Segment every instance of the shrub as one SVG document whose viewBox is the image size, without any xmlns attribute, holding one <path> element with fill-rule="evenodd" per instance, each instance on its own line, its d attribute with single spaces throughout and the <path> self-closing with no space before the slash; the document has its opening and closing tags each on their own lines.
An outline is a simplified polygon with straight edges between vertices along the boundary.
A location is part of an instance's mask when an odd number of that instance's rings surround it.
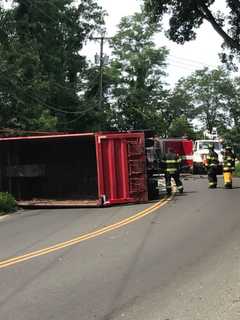
<svg viewBox="0 0 240 320">
<path fill-rule="evenodd" d="M 240 177 L 240 163 L 239 161 L 236 165 L 235 170 L 235 176 L 236 176 Z"/>
<path fill-rule="evenodd" d="M 16 201 L 12 195 L 6 192 L 0 192 L 0 214 L 3 213 L 8 213 L 16 211 L 17 207 L 17 205 Z"/>
</svg>

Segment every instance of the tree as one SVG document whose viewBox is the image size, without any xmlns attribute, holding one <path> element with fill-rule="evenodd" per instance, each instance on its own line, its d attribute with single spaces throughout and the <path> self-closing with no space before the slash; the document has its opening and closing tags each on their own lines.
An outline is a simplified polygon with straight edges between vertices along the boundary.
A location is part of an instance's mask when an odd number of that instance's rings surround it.
<svg viewBox="0 0 240 320">
<path fill-rule="evenodd" d="M 185 79 L 181 79 L 178 84 L 178 87 L 181 87 L 181 90 L 185 91 L 188 96 L 192 98 L 192 103 L 194 106 L 194 113 L 197 119 L 203 124 L 204 128 L 211 132 L 214 127 L 223 128 L 223 126 L 226 128 L 231 127 L 232 122 L 231 120 L 229 106 L 228 102 L 231 97 L 232 93 L 231 94 L 232 83 L 230 78 L 227 72 L 220 68 L 215 70 L 209 70 L 208 68 L 204 68 L 195 72 L 189 77 Z"/>
<path fill-rule="evenodd" d="M 74 0 L 54 0 L 50 1 L 28 0 L 15 0 L 13 8 L 0 10 L 0 64 L 2 72 L 0 83 L 0 103 L 2 118 L 2 125 L 24 129 L 42 129 L 45 118 L 48 127 L 53 125 L 53 129 L 69 130 L 74 126 L 84 130 L 87 126 L 87 121 L 83 121 L 88 113 L 86 104 L 81 94 L 84 74 L 87 67 L 85 57 L 80 54 L 84 42 L 93 32 L 101 27 L 103 23 L 103 12 L 94 0 L 81 0 L 76 8 L 73 4 Z"/>
<path fill-rule="evenodd" d="M 220 132 L 226 143 L 232 144 L 237 152 L 240 153 L 240 79 L 236 78 L 231 80 L 231 85 L 228 86 L 227 107 L 226 113 L 229 117 L 230 126 L 226 127 L 220 128 Z"/>
<path fill-rule="evenodd" d="M 112 108 L 115 116 L 115 126 L 119 129 L 154 129 L 160 133 L 163 126 L 163 119 L 159 109 L 163 96 L 164 90 L 165 62 L 168 51 L 164 48 L 156 48 L 153 39 L 154 34 L 159 28 L 158 24 L 150 24 L 147 18 L 141 13 L 137 13 L 132 16 L 125 17 L 120 21 L 119 30 L 112 40 L 111 45 L 113 49 L 113 58 L 109 72 L 112 78 L 111 93 Z"/>
<path fill-rule="evenodd" d="M 168 132 L 168 136 L 170 137 L 174 137 L 178 138 L 185 137 L 190 139 L 194 139 L 196 136 L 193 129 L 191 125 L 185 116 L 182 116 L 178 118 L 175 118 L 172 122 Z"/>
<path fill-rule="evenodd" d="M 219 11 L 215 12 L 211 6 L 218 1 L 214 0 L 178 0 L 180 1 L 172 0 L 145 0 L 145 8 L 148 15 L 155 21 L 159 20 L 165 15 L 169 15 L 169 24 L 168 37 L 175 42 L 182 44 L 186 41 L 194 40 L 196 37 L 196 30 L 202 25 L 205 20 L 211 24 L 213 28 L 222 38 L 224 42 L 223 45 L 229 49 L 230 53 L 227 57 L 226 53 L 222 53 L 222 60 L 229 63 L 231 66 L 234 56 L 240 56 L 240 40 L 239 36 L 240 30 L 240 2 L 237 0 L 226 0 L 227 14 Z"/>
<path fill-rule="evenodd" d="M 192 99 L 188 92 L 186 92 L 185 88 L 178 84 L 172 90 L 166 91 L 162 102 L 159 107 L 163 119 L 165 123 L 165 132 L 164 136 L 168 136 L 172 134 L 169 131 L 174 121 L 183 118 L 189 123 L 194 119 L 195 115 L 195 111 Z"/>
<path fill-rule="evenodd" d="M 228 110 L 231 120 L 232 124 L 231 122 L 233 128 L 240 128 L 240 78 L 238 77 L 234 79 L 233 79 L 230 85 L 227 87 L 228 91 L 228 97 L 227 106 Z"/>
<path fill-rule="evenodd" d="M 224 132 L 223 136 L 225 143 L 226 144 L 230 144 L 234 149 L 238 156 L 239 158 L 240 154 L 240 128 L 235 127 L 233 128 L 228 130 Z"/>
<path fill-rule="evenodd" d="M 84 85 L 82 88 L 83 92 L 83 96 L 82 98 L 87 107 L 90 111 L 86 113 L 85 119 L 87 122 L 88 127 L 95 131 L 104 130 L 112 130 L 112 114 L 109 99 L 109 89 L 112 83 L 112 79 L 109 71 L 109 67 L 104 65 L 103 68 L 103 84 L 102 97 L 101 110 L 99 107 L 99 84 L 100 76 L 99 67 L 89 62 L 88 67 L 85 72 L 84 81 Z"/>
</svg>

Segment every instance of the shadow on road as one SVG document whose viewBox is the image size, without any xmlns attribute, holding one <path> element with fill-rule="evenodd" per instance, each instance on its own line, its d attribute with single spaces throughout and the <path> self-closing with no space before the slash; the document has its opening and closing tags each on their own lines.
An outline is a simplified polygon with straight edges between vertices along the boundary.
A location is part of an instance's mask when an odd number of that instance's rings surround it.
<svg viewBox="0 0 240 320">
<path fill-rule="evenodd" d="M 236 186 L 234 186 L 230 189 L 226 188 L 223 186 L 219 187 L 217 187 L 217 189 L 228 190 L 240 189 L 240 187 Z"/>
</svg>

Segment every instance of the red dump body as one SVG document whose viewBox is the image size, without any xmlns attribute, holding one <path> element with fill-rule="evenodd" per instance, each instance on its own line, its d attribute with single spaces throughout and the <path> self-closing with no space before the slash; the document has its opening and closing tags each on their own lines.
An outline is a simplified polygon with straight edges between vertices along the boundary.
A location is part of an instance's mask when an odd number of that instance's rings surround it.
<svg viewBox="0 0 240 320">
<path fill-rule="evenodd" d="M 193 165 L 193 142 L 192 140 L 184 139 L 177 139 L 171 138 L 173 139 L 161 139 L 161 148 L 163 153 L 167 152 L 169 148 L 173 149 L 183 160 L 183 166 L 187 169 L 192 169 Z"/>
<path fill-rule="evenodd" d="M 143 132 L 124 132 L 122 133 L 89 133 L 67 134 L 57 134 L 37 136 L 0 138 L 0 190 L 10 192 L 17 198 L 19 205 L 48 206 L 84 206 L 91 205 L 95 206 L 128 203 L 144 202 L 148 200 L 148 194 L 146 170 L 146 162 Z"/>
</svg>

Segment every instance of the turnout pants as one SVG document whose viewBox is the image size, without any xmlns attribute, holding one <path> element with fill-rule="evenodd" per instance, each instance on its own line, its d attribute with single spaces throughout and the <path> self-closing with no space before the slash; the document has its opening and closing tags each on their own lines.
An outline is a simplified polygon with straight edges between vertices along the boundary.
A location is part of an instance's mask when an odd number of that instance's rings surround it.
<svg viewBox="0 0 240 320">
<path fill-rule="evenodd" d="M 183 185 L 180 179 L 180 174 L 179 172 L 173 173 L 167 173 L 169 172 L 165 173 L 165 177 L 166 185 L 167 194 L 171 194 L 172 192 L 171 179 L 173 178 L 176 184 L 177 188 L 179 192 L 183 192 Z"/>
<path fill-rule="evenodd" d="M 216 188 L 217 186 L 217 167 L 213 166 L 211 166 L 208 170 L 208 174 L 209 188 Z"/>
<path fill-rule="evenodd" d="M 231 189 L 232 187 L 232 171 L 224 171 L 223 175 L 224 179 L 224 184 L 225 188 Z"/>
</svg>

